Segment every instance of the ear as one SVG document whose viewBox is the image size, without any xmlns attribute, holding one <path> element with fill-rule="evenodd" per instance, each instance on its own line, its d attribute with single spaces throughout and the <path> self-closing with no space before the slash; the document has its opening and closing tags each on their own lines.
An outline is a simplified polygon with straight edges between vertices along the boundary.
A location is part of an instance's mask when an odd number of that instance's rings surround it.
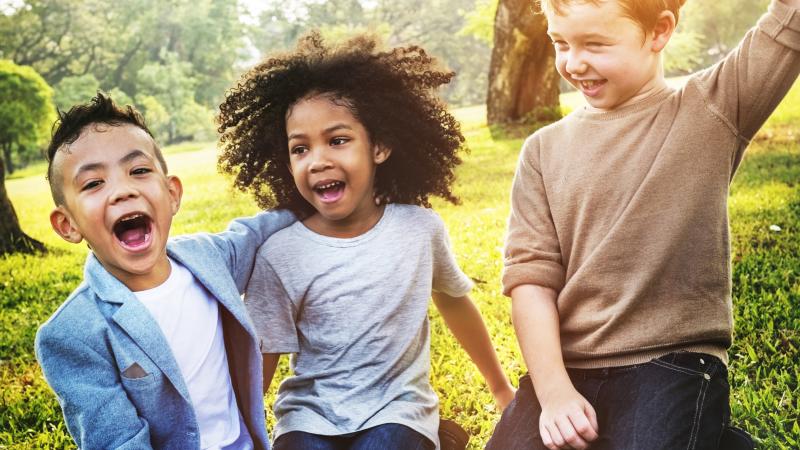
<svg viewBox="0 0 800 450">
<path fill-rule="evenodd" d="M 373 160 L 375 164 L 380 164 L 384 162 L 388 159 L 391 154 L 391 149 L 381 144 L 377 144 L 373 146 Z"/>
<path fill-rule="evenodd" d="M 50 214 L 50 220 L 53 230 L 61 237 L 68 242 L 77 244 L 83 240 L 82 234 L 78 229 L 71 216 L 64 206 L 57 206 Z"/>
<path fill-rule="evenodd" d="M 656 22 L 652 32 L 652 37 L 651 50 L 658 53 L 664 49 L 675 30 L 676 26 L 676 20 L 674 14 L 670 11 L 662 11 Z"/>
<path fill-rule="evenodd" d="M 177 213 L 179 209 L 183 191 L 182 187 L 182 183 L 178 177 L 173 175 L 167 176 L 168 189 L 170 197 L 170 205 L 172 209 L 172 214 L 173 216 Z"/>
</svg>

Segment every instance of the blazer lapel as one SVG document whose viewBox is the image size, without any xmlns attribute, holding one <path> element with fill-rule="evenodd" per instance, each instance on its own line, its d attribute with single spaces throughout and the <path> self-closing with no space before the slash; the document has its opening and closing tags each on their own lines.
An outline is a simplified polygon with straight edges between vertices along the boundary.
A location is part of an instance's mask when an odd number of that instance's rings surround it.
<svg viewBox="0 0 800 450">
<path fill-rule="evenodd" d="M 90 282 L 94 290 L 103 301 L 120 305 L 118 309 L 113 313 L 112 318 L 147 355 L 167 377 L 186 402 L 190 402 L 188 389 L 170 347 L 159 326 L 145 307 L 126 286 L 106 271 L 94 256 L 90 253 L 86 266 L 85 276 Z"/>
<path fill-rule="evenodd" d="M 126 332 L 163 372 L 185 400 L 190 402 L 189 392 L 174 356 L 159 326 L 142 304 L 134 299 L 134 301 L 125 301 L 113 316 L 113 320 Z"/>
</svg>

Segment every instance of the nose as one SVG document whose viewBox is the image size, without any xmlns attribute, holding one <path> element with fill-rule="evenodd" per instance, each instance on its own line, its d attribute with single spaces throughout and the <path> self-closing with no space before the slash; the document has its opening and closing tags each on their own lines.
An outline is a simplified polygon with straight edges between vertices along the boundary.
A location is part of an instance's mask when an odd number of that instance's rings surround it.
<svg viewBox="0 0 800 450">
<path fill-rule="evenodd" d="M 115 187 L 110 198 L 111 203 L 113 204 L 130 199 L 137 198 L 139 195 L 138 189 L 131 183 L 127 181 L 123 181 L 117 180 L 115 183 Z"/>
<path fill-rule="evenodd" d="M 323 149 L 312 149 L 311 154 L 311 161 L 309 167 L 310 173 L 318 173 L 328 169 L 334 166 L 328 156 L 327 152 Z"/>
<path fill-rule="evenodd" d="M 583 58 L 582 54 L 579 51 L 571 50 L 565 55 L 566 61 L 565 70 L 571 75 L 578 75 L 583 73 L 587 71 L 588 67 L 586 63 Z"/>
</svg>

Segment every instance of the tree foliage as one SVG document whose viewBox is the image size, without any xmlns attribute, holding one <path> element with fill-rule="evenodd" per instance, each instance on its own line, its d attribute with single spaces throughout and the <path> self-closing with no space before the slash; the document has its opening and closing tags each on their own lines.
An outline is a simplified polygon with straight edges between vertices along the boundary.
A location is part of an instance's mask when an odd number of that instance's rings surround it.
<svg viewBox="0 0 800 450">
<path fill-rule="evenodd" d="M 140 99 L 151 97 L 158 99 L 170 117 L 169 133 L 158 137 L 168 143 L 176 140 L 208 135 L 213 130 L 212 111 L 236 76 L 238 62 L 244 59 L 245 32 L 237 2 L 233 0 L 133 0 L 122 2 L 102 0 L 23 0 L 13 9 L 0 13 L 0 56 L 35 68 L 56 91 L 56 103 L 61 109 L 89 100 L 99 87 L 141 107 Z M 177 75 L 181 91 L 175 95 L 168 95 L 163 91 L 173 80 L 152 81 L 154 72 L 168 76 Z M 189 123 L 189 119 L 177 117 L 186 109 L 187 102 L 193 119 L 204 121 Z M 196 114 L 202 107 L 204 114 Z"/>
<path fill-rule="evenodd" d="M 49 137 L 50 126 L 55 118 L 55 114 L 52 102 L 52 89 L 36 71 L 30 67 L 20 66 L 8 60 L 0 60 L 0 147 L 3 153 L 2 158 L 7 172 L 14 172 L 13 154 L 35 149 Z"/>
<path fill-rule="evenodd" d="M 292 47 L 299 36 L 311 29 L 319 29 L 325 38 L 341 38 L 355 33 L 368 31 L 382 36 L 387 46 L 417 44 L 436 57 L 446 66 L 456 72 L 456 78 L 442 93 L 443 97 L 453 105 L 479 104 L 484 101 L 487 83 L 487 70 L 491 49 L 490 43 L 475 33 L 462 31 L 468 24 L 468 16 L 475 8 L 475 0 L 409 0 L 405 1 L 387 0 L 295 0 L 285 1 L 269 0 L 250 32 L 251 39 L 260 54 Z"/>
<path fill-rule="evenodd" d="M 37 72 L 29 67 L 20 66 L 8 60 L 0 60 L 0 146 L 2 153 L 0 160 L 0 255 L 17 251 L 43 251 L 44 245 L 24 234 L 20 228 L 16 214 L 5 189 L 5 172 L 13 171 L 12 153 L 26 149 L 35 148 L 49 137 L 48 131 L 55 115 L 52 103 L 52 90 Z"/>
</svg>

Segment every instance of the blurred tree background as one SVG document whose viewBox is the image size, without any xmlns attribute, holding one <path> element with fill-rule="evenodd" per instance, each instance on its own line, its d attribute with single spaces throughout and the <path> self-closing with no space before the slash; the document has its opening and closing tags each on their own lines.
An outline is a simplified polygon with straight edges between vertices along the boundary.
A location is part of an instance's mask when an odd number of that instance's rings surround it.
<svg viewBox="0 0 800 450">
<path fill-rule="evenodd" d="M 0 0 L 0 58 L 35 69 L 53 90 L 52 101 L 60 109 L 88 100 L 99 88 L 112 94 L 119 102 L 137 105 L 145 114 L 163 145 L 189 140 L 214 140 L 213 116 L 225 90 L 235 82 L 239 74 L 269 52 L 291 48 L 298 37 L 312 28 L 320 29 L 325 37 L 338 38 L 364 31 L 380 34 L 388 46 L 420 44 L 458 74 L 442 95 L 453 107 L 486 103 L 493 47 L 497 58 L 504 57 L 512 63 L 523 64 L 518 56 L 510 56 L 499 44 L 509 18 L 497 13 L 498 0 L 137 0 L 114 2 L 106 0 Z M 667 53 L 668 76 L 686 74 L 714 62 L 730 49 L 764 9 L 768 0 L 689 0 L 684 8 L 677 33 Z M 506 102 L 543 90 L 540 77 L 523 77 L 519 83 L 499 83 L 495 89 Z M 5 164 L 7 173 L 42 156 L 29 147 L 25 152 L 15 152 Z M 516 16 L 532 16 L 535 8 L 533 0 L 502 0 Z M 541 20 L 516 20 L 517 32 L 526 33 L 525 26 L 541 26 Z M 521 107 L 532 111 L 514 111 L 514 121 L 532 112 L 538 105 Z M 559 98 L 551 93 L 537 96 L 550 106 Z M 525 62 L 527 73 L 538 65 L 535 60 Z M 548 66 L 547 52 L 543 52 L 539 66 Z M 532 42 L 535 48 L 542 48 L 542 42 Z M 540 31 L 535 39 L 547 39 Z"/>
</svg>

